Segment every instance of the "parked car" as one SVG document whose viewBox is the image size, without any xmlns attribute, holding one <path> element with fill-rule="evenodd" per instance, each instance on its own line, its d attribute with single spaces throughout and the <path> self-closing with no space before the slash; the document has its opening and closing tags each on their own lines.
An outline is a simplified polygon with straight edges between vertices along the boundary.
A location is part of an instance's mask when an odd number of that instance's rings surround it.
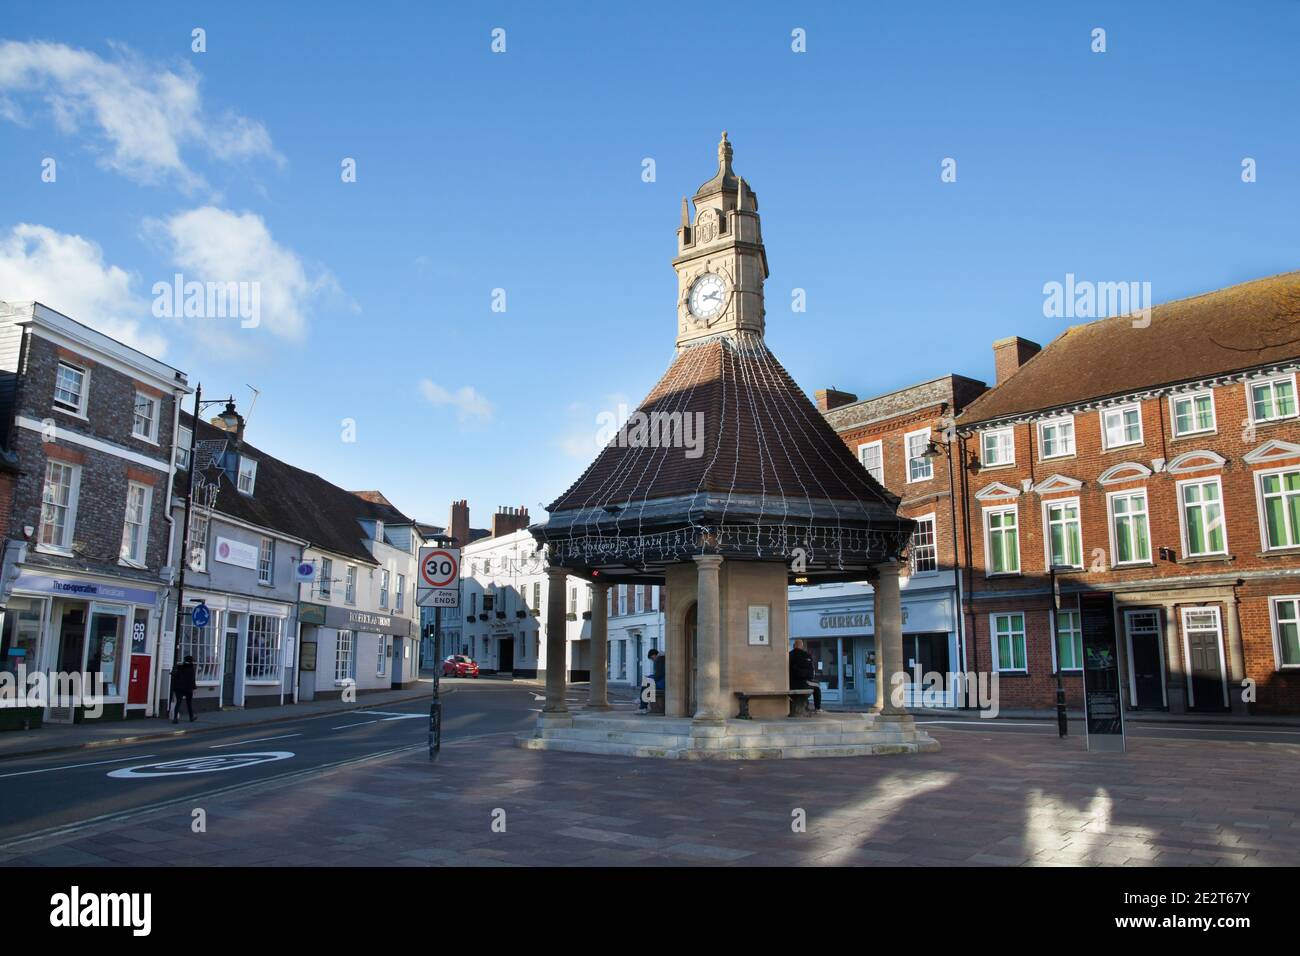
<svg viewBox="0 0 1300 956">
<path fill-rule="evenodd" d="M 479 665 L 470 657 L 463 655 L 450 655 L 443 661 L 442 670 L 442 677 L 466 677 L 477 678 L 479 674 Z"/>
</svg>

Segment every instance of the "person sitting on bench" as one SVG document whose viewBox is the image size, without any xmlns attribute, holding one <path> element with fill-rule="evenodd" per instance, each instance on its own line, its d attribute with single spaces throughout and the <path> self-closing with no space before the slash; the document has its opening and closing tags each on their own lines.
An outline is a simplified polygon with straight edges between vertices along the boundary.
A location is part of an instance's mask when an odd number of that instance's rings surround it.
<svg viewBox="0 0 1300 956">
<path fill-rule="evenodd" d="M 811 689 L 813 693 L 813 703 L 815 711 L 821 711 L 821 683 L 815 679 L 815 665 L 812 655 L 805 649 L 804 640 L 795 640 L 793 647 L 789 655 L 789 681 L 791 689 Z"/>
</svg>

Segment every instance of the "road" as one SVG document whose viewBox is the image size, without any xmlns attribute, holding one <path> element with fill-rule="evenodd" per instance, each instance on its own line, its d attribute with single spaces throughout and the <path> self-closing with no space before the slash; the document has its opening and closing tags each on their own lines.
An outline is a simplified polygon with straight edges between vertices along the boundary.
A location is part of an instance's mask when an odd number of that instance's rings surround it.
<svg viewBox="0 0 1300 956">
<path fill-rule="evenodd" d="M 143 811 L 179 800 L 199 806 L 204 795 L 328 768 L 404 749 L 424 748 L 427 743 L 429 705 L 425 700 L 199 734 L 10 759 L 0 763 L 0 846 L 38 834 Z M 444 680 L 443 747 L 465 746 L 487 735 L 517 733 L 530 729 L 539 703 L 540 690 L 532 686 L 488 681 Z M 582 699 L 576 689 L 570 693 L 574 706 Z"/>
<path fill-rule="evenodd" d="M 1300 744 L 1300 727 L 1221 726 L 1128 720 L 1125 724 L 1126 736 L 1140 739 L 1189 741 L 1194 740 L 1245 743 L 1267 743 Z M 1056 736 L 1058 732 L 1056 720 L 1017 720 L 1013 718 L 982 719 L 974 718 L 931 718 L 920 712 L 915 712 L 916 723 L 969 732 L 996 732 Z M 1071 719 L 1068 724 L 1070 737 L 1082 739 L 1085 735 L 1084 721 Z"/>
</svg>

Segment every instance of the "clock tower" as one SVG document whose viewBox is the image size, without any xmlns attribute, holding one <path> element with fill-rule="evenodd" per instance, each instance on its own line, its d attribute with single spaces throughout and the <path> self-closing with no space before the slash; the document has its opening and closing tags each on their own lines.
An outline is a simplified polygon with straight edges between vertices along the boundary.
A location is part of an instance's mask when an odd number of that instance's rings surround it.
<svg viewBox="0 0 1300 956">
<path fill-rule="evenodd" d="M 763 282 L 769 274 L 754 191 L 732 171 L 733 149 L 724 130 L 718 149 L 718 172 L 700 187 L 693 197 L 694 221 L 690 219 L 690 203 L 682 199 L 682 219 L 678 234 L 678 253 L 672 262 L 678 276 L 678 348 L 698 339 L 742 331 L 764 334 Z"/>
</svg>

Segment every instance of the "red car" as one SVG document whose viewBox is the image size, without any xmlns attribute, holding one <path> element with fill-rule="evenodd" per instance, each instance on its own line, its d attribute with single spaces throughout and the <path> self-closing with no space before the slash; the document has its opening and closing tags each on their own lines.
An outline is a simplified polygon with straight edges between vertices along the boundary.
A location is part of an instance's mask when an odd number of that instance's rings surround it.
<svg viewBox="0 0 1300 956">
<path fill-rule="evenodd" d="M 464 677 L 477 678 L 479 674 L 479 665 L 473 660 L 467 656 L 461 655 L 452 655 L 443 660 L 442 671 L 442 677 Z"/>
</svg>

